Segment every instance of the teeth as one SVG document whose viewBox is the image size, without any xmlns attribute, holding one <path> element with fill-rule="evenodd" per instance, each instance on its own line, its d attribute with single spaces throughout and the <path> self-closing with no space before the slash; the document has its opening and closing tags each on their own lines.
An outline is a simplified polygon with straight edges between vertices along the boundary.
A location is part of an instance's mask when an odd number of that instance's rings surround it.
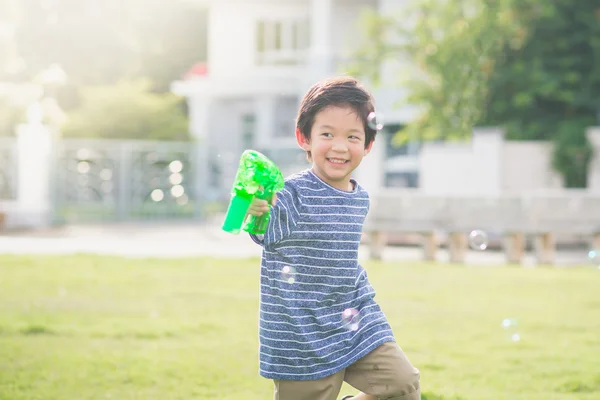
<svg viewBox="0 0 600 400">
<path fill-rule="evenodd" d="M 331 158 L 328 160 L 334 163 L 342 164 L 346 162 L 346 160 L 335 159 L 331 159 Z"/>
</svg>

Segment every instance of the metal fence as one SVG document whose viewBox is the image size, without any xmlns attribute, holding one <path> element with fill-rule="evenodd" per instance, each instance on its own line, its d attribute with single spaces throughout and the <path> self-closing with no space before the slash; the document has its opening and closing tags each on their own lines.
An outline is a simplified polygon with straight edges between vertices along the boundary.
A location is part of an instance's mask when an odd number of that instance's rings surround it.
<svg viewBox="0 0 600 400">
<path fill-rule="evenodd" d="M 200 218 L 202 211 L 200 184 L 196 160 L 200 159 L 199 148 L 192 142 L 183 142 L 63 139 L 56 142 L 53 160 L 52 183 L 54 222 L 64 223 L 85 222 Z"/>
<path fill-rule="evenodd" d="M 174 221 L 198 220 L 226 211 L 229 202 L 231 186 L 238 166 L 239 154 L 231 150 L 227 157 L 219 152 L 210 150 L 198 142 L 186 142 L 96 139 L 60 139 L 54 140 L 49 168 L 49 180 L 51 211 L 51 222 L 56 224 L 169 220 Z M 18 200 L 18 148 L 16 138 L 0 138 L 0 200 Z M 286 175 L 306 167 L 305 154 L 299 149 L 258 149 L 274 160 Z M 17 208 L 9 212 L 8 218 L 13 222 L 19 218 Z"/>
</svg>

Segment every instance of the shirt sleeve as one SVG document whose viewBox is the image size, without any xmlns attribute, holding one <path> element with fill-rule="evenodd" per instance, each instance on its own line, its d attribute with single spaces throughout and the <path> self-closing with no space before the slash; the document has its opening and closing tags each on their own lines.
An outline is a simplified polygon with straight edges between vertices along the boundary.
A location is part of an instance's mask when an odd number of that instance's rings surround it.
<svg viewBox="0 0 600 400">
<path fill-rule="evenodd" d="M 281 241 L 290 235 L 295 228 L 300 218 L 302 207 L 301 201 L 294 187 L 286 182 L 285 188 L 278 192 L 276 204 L 271 209 L 271 213 L 269 223 L 266 231 L 264 235 L 259 235 L 249 234 L 253 241 L 261 245 L 266 246 L 275 244 Z"/>
</svg>

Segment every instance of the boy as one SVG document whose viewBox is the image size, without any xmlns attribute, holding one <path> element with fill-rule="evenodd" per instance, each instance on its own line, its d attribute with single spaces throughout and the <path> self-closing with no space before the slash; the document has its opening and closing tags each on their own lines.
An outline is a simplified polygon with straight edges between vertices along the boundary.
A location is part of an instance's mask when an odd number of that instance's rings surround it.
<svg viewBox="0 0 600 400">
<path fill-rule="evenodd" d="M 369 208 L 369 194 L 350 176 L 371 149 L 377 132 L 368 125 L 368 116 L 374 109 L 372 97 L 355 79 L 344 77 L 321 81 L 308 90 L 301 103 L 296 122 L 296 136 L 299 146 L 306 151 L 313 168 L 287 178 L 284 189 L 273 198 L 271 218 L 265 235 L 250 235 L 262 247 L 259 330 L 260 352 L 260 374 L 275 383 L 275 400 L 336 400 L 344 380 L 362 392 L 357 395 L 342 398 L 357 400 L 395 399 L 420 400 L 419 371 L 414 368 L 396 343 L 391 329 L 383 312 L 374 300 L 375 292 L 357 258 L 363 223 Z M 254 200 L 248 214 L 261 215 L 271 206 L 264 200 Z"/>
</svg>

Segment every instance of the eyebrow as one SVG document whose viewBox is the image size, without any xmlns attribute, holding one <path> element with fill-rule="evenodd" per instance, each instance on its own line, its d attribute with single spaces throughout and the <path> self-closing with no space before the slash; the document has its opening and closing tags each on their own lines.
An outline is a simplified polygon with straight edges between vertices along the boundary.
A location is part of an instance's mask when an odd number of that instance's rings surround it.
<svg viewBox="0 0 600 400">
<path fill-rule="evenodd" d="M 320 127 L 321 129 L 325 129 L 334 130 L 335 128 L 333 126 L 329 125 L 321 125 Z M 360 133 L 364 133 L 364 131 L 357 129 L 352 129 L 348 131 L 351 132 Z"/>
</svg>

